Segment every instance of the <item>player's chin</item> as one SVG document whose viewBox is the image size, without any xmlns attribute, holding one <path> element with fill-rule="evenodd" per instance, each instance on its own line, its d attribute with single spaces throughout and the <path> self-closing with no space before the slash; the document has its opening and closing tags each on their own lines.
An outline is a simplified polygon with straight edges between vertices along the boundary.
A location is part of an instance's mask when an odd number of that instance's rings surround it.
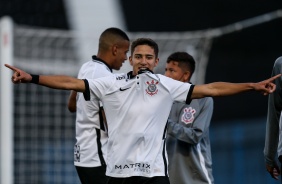
<svg viewBox="0 0 282 184">
<path fill-rule="evenodd" d="M 119 66 L 113 67 L 114 70 L 120 70 L 122 66 L 122 64 Z"/>
</svg>

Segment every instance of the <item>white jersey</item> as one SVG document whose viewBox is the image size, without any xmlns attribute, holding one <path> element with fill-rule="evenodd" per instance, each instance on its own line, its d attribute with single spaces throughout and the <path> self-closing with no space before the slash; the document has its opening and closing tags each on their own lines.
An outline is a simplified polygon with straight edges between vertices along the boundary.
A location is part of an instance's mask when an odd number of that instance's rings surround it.
<svg viewBox="0 0 282 184">
<path fill-rule="evenodd" d="M 116 74 L 108 77 L 100 78 L 96 80 L 86 80 L 85 84 L 89 86 L 91 101 L 97 97 L 102 101 L 107 118 L 109 139 L 108 138 L 107 168 L 106 175 L 113 177 L 121 177 L 142 176 L 146 177 L 161 176 L 168 176 L 167 165 L 167 156 L 165 146 L 166 124 L 173 102 L 178 101 L 184 102 L 188 99 L 190 102 L 190 97 L 193 88 L 191 84 L 177 81 L 159 74 L 145 73 L 132 77 L 131 72 L 127 74 Z M 85 91 L 85 97 L 89 92 Z"/>
<path fill-rule="evenodd" d="M 100 166 L 105 164 L 106 152 L 106 146 L 108 137 L 106 132 L 104 128 L 102 118 L 100 122 L 101 115 L 100 113 L 100 105 L 98 101 L 85 101 L 82 93 L 77 93 L 77 102 L 76 125 L 76 139 L 77 141 L 74 150 L 74 165 L 84 167 L 95 167 Z M 79 71 L 78 78 L 82 79 L 84 78 L 95 79 L 107 76 L 112 75 L 111 70 L 103 61 L 94 56 L 93 55 L 93 60 L 88 62 L 84 63 Z"/>
</svg>

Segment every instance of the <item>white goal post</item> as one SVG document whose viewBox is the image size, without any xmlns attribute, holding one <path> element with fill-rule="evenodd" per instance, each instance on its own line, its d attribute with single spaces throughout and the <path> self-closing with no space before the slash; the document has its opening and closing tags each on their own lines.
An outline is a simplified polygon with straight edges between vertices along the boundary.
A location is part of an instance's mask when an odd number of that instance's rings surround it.
<svg viewBox="0 0 282 184">
<path fill-rule="evenodd" d="M 11 83 L 11 72 L 4 67 L 4 62 L 13 66 L 13 23 L 10 17 L 5 17 L 0 20 L 0 38 L 1 42 L 0 49 L 0 64 L 1 62 L 0 70 L 1 68 L 0 75 L 0 83 L 1 87 L 0 100 L 1 104 L 0 111 L 0 148 L 1 152 L 0 162 L 1 167 L 0 170 L 0 183 L 11 184 L 13 183 L 13 125 L 14 121 L 13 120 L 13 86 L 9 83 Z"/>
</svg>

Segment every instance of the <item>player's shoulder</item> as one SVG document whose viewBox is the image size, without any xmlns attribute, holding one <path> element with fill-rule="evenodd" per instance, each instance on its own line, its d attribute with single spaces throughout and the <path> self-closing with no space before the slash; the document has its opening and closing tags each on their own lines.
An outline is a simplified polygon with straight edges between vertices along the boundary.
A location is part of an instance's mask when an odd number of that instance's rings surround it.
<svg viewBox="0 0 282 184">
<path fill-rule="evenodd" d="M 93 66 L 95 65 L 93 61 L 89 61 L 84 63 L 83 63 L 80 68 L 79 73 L 81 73 L 85 71 L 90 70 L 94 68 Z"/>
<path fill-rule="evenodd" d="M 81 66 L 81 68 L 83 68 L 87 66 L 93 64 L 91 63 L 95 63 L 91 60 L 90 60 L 86 62 L 84 62 Z"/>
<path fill-rule="evenodd" d="M 198 112 L 200 112 L 204 109 L 207 109 L 203 112 L 207 113 L 208 112 L 212 112 L 214 108 L 214 106 L 213 99 L 209 97 L 205 97 L 207 98 L 194 99 L 190 102 L 192 103 L 186 105 L 187 107 L 191 107 L 197 109 Z M 206 111 L 207 110 L 209 111 Z"/>
<path fill-rule="evenodd" d="M 154 74 L 156 75 L 151 75 L 153 78 L 155 76 L 157 78 L 162 82 L 165 83 L 176 82 L 180 82 L 164 75 L 160 74 Z"/>
<path fill-rule="evenodd" d="M 212 97 L 206 97 L 198 99 L 193 99 L 191 103 L 196 102 L 207 105 L 212 106 L 213 106 L 214 101 Z"/>
<path fill-rule="evenodd" d="M 281 66 L 282 64 L 282 56 L 281 56 L 277 58 L 274 65 L 277 66 Z"/>
<path fill-rule="evenodd" d="M 99 63 L 91 61 L 88 61 L 82 65 L 80 70 L 79 71 L 79 77 L 93 78 L 94 79 L 107 76 L 112 74 L 111 70 L 104 64 L 103 63 Z"/>
<path fill-rule="evenodd" d="M 85 70 L 90 69 L 97 69 L 95 68 L 102 69 L 108 69 L 110 72 L 110 70 L 104 63 L 100 62 L 97 61 L 97 62 L 91 60 L 82 64 L 81 69 Z"/>
<path fill-rule="evenodd" d="M 282 56 L 281 56 L 277 58 L 274 63 L 273 68 L 273 74 L 275 75 L 276 74 L 280 74 L 282 71 Z"/>
<path fill-rule="evenodd" d="M 204 99 L 206 104 L 213 106 L 214 102 L 213 98 L 211 97 L 204 97 L 206 98 L 202 98 Z"/>
<path fill-rule="evenodd" d="M 182 86 L 189 87 L 193 86 L 193 84 L 186 82 L 179 81 L 166 76 L 161 74 L 157 74 L 158 77 L 162 84 L 163 85 L 169 87 L 167 86 L 173 87 Z"/>
</svg>

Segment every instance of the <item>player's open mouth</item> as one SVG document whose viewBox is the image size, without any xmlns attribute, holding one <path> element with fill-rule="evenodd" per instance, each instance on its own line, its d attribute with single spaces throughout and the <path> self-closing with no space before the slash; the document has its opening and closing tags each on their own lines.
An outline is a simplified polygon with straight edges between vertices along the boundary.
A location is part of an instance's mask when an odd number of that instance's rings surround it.
<svg viewBox="0 0 282 184">
<path fill-rule="evenodd" d="M 138 69 L 140 70 L 148 70 L 148 68 L 144 67 L 140 68 Z"/>
</svg>

